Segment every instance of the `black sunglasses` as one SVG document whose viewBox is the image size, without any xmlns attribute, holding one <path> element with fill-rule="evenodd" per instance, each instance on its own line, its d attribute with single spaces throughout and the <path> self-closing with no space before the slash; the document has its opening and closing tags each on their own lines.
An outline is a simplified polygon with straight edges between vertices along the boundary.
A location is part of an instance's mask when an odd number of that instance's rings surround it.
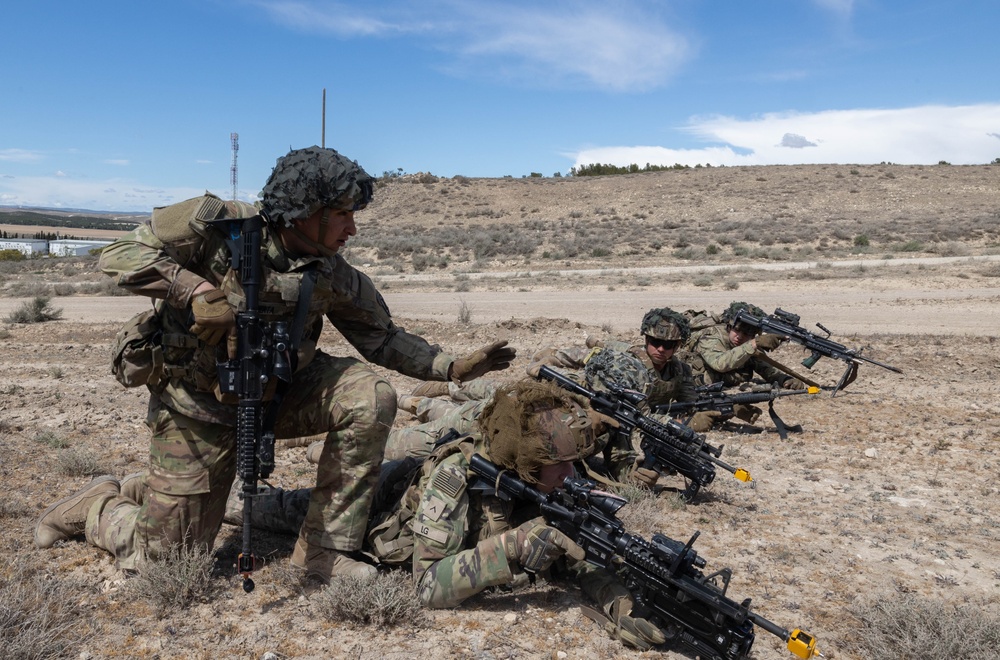
<svg viewBox="0 0 1000 660">
<path fill-rule="evenodd" d="M 669 350 L 675 349 L 679 346 L 680 342 L 679 340 L 668 340 L 655 338 L 650 336 L 646 336 L 646 343 L 658 349 Z"/>
</svg>

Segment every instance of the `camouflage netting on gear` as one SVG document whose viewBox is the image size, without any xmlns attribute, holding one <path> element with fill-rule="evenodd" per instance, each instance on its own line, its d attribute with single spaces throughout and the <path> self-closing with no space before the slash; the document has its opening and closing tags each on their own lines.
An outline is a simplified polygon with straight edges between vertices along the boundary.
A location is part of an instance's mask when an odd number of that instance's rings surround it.
<svg viewBox="0 0 1000 660">
<path fill-rule="evenodd" d="M 323 207 L 341 210 L 360 210 L 370 202 L 373 196 L 373 180 L 356 161 L 351 161 L 334 150 L 313 146 L 303 149 L 293 150 L 278 160 L 261 193 L 263 207 L 271 221 L 289 226 L 293 222 L 304 220 Z"/>
<path fill-rule="evenodd" d="M 636 391 L 647 395 L 655 379 L 640 359 L 629 353 L 605 348 L 601 350 L 596 350 L 587 361 L 584 370 L 584 376 L 590 388 L 601 391 L 607 391 L 610 386 Z"/>
<path fill-rule="evenodd" d="M 733 301 L 730 305 L 722 314 L 722 318 L 729 326 L 736 316 L 741 310 L 745 310 L 750 314 L 758 318 L 764 318 L 766 315 L 762 309 L 754 305 L 744 302 Z"/>
<path fill-rule="evenodd" d="M 687 318 L 672 309 L 666 308 L 655 308 L 648 311 L 643 318 L 641 325 L 641 335 L 648 336 L 658 339 L 667 340 L 686 341 L 690 335 L 690 325 Z"/>
<path fill-rule="evenodd" d="M 594 452 L 596 439 L 592 422 L 580 400 L 552 383 L 528 380 L 524 380 L 497 388 L 492 400 L 484 408 L 479 418 L 479 424 L 490 458 L 500 466 L 516 471 L 523 480 L 536 484 L 538 473 L 543 466 L 586 458 Z"/>
</svg>

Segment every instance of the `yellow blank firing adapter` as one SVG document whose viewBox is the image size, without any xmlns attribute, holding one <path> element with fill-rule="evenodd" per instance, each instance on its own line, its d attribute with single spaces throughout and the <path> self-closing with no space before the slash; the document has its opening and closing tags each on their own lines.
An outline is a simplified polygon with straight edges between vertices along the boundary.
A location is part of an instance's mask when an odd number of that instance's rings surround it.
<svg viewBox="0 0 1000 660">
<path fill-rule="evenodd" d="M 822 657 L 822 655 L 816 648 L 816 641 L 814 637 L 799 629 L 795 629 L 790 635 L 788 639 L 787 646 L 788 650 L 797 657 L 807 660 L 818 655 Z"/>
<path fill-rule="evenodd" d="M 743 482 L 748 482 L 753 480 L 750 474 L 747 470 L 741 468 L 737 468 L 734 472 L 734 477 L 739 480 Z"/>
<path fill-rule="evenodd" d="M 807 393 L 810 395 L 816 394 L 820 392 L 820 388 L 815 386 L 809 386 L 807 389 Z"/>
</svg>

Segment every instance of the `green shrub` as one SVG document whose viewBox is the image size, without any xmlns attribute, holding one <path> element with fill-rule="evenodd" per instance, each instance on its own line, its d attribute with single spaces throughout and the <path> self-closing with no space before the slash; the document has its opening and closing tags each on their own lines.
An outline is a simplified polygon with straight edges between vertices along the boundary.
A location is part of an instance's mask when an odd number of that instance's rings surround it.
<svg viewBox="0 0 1000 660">
<path fill-rule="evenodd" d="M 11 261 L 18 262 L 26 259 L 26 255 L 20 251 L 15 249 L 2 249 L 0 252 L 0 261 Z"/>
<path fill-rule="evenodd" d="M 870 240 L 868 236 L 864 234 L 859 234 L 854 237 L 853 242 L 854 245 L 860 247 L 868 247 L 870 244 Z"/>
<path fill-rule="evenodd" d="M 11 323 L 37 323 L 60 319 L 62 315 L 62 309 L 53 309 L 49 304 L 50 299 L 46 296 L 37 296 L 32 300 L 24 303 L 10 314 L 5 320 Z"/>
</svg>

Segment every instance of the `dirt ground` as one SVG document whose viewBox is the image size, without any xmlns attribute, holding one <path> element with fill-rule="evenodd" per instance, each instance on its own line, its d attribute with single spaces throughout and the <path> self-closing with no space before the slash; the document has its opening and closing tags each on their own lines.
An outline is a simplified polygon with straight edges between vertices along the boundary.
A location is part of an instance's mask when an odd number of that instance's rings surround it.
<svg viewBox="0 0 1000 660">
<path fill-rule="evenodd" d="M 860 626 L 850 612 L 858 597 L 912 594 L 949 603 L 995 601 L 999 581 L 996 437 L 1000 434 L 997 287 L 958 276 L 959 271 L 936 266 L 903 278 L 882 272 L 872 277 L 794 285 L 780 279 L 746 285 L 736 292 L 649 286 L 640 291 L 545 291 L 411 292 L 386 295 L 400 324 L 459 354 L 502 336 L 518 348 L 519 357 L 507 376 L 517 376 L 538 348 L 581 342 L 587 334 L 628 336 L 649 305 L 720 308 L 732 299 L 748 299 L 767 308 L 779 305 L 802 314 L 806 328 L 819 321 L 835 332 L 834 338 L 904 370 L 903 376 L 866 365 L 853 385 L 841 394 L 782 400 L 776 408 L 786 422 L 803 424 L 804 431 L 782 442 L 768 422 L 759 436 L 711 432 L 710 441 L 725 445 L 723 458 L 751 471 L 754 487 L 721 476 L 693 504 L 678 507 L 671 498 L 661 497 L 658 516 L 633 531 L 647 536 L 658 531 L 681 540 L 700 530 L 697 548 L 711 569 L 733 568 L 732 599 L 752 597 L 756 611 L 787 628 L 801 627 L 817 636 L 827 657 L 849 658 Z M 107 371 L 108 346 L 121 320 L 146 305 L 141 299 L 71 297 L 54 300 L 65 319 L 41 324 L 4 326 L 9 333 L 0 344 L 1 467 L 13 505 L 0 546 L 5 556 L 32 563 L 55 580 L 79 578 L 86 587 L 78 596 L 92 612 L 97 635 L 74 650 L 82 657 L 261 657 L 269 651 L 281 658 L 525 657 L 584 658 L 639 656 L 612 641 L 580 613 L 581 593 L 565 584 L 537 586 L 522 593 L 481 595 L 455 611 L 429 612 L 423 622 L 384 630 L 320 620 L 310 614 L 310 596 L 282 574 L 294 539 L 262 535 L 270 563 L 256 575 L 257 589 L 247 596 L 232 578 L 221 597 L 159 620 L 144 603 L 121 603 L 120 577 L 107 555 L 78 541 L 40 552 L 30 544 L 34 519 L 45 505 L 85 484 L 89 478 L 61 476 L 53 436 L 70 449 L 89 449 L 100 456 L 101 470 L 121 476 L 145 467 L 148 435 L 144 425 L 145 392 L 120 388 Z M 309 471 L 302 449 L 282 449 L 274 481 L 281 486 L 308 485 Z M 217 545 L 217 566 L 227 575 L 241 541 L 236 529 L 225 527 Z M 758 629 L 755 658 L 791 658 L 776 638 Z M 839 375 L 839 364 L 821 361 L 815 371 L 829 384 Z M 324 349 L 343 354 L 351 350 L 328 333 Z M 388 373 L 400 393 L 411 390 L 414 380 Z M 782 346 L 778 357 L 796 365 L 800 353 Z M 6 316 L 21 300 L 0 298 L 0 314 Z M 457 322 L 462 302 L 470 309 L 471 323 Z M 401 412 L 398 424 L 412 422 Z M 688 657 L 669 651 L 661 657 Z"/>
<path fill-rule="evenodd" d="M 711 431 L 708 441 L 724 447 L 722 459 L 751 471 L 752 486 L 723 473 L 690 505 L 668 495 L 621 510 L 630 531 L 648 538 L 657 531 L 682 541 L 701 531 L 695 547 L 711 571 L 732 567 L 731 599 L 752 598 L 755 611 L 785 628 L 800 627 L 815 635 L 826 658 L 889 658 L 858 617 L 871 600 L 976 608 L 1000 621 L 1000 583 L 997 439 L 1000 435 L 1000 274 L 997 220 L 1000 215 L 1000 167 L 840 166 L 707 169 L 616 177 L 504 180 L 440 179 L 417 175 L 379 189 L 375 203 L 363 213 L 348 259 L 373 276 L 399 324 L 460 355 L 502 337 L 518 349 L 518 359 L 498 380 L 519 377 L 535 350 L 582 343 L 588 334 L 633 339 L 643 313 L 651 307 L 720 310 L 736 299 L 800 314 L 806 329 L 822 322 L 836 340 L 904 370 L 901 376 L 866 364 L 851 387 L 841 393 L 783 399 L 774 407 L 787 424 L 802 424 L 803 431 L 781 441 L 768 420 L 758 435 Z M 97 457 L 93 473 L 130 474 L 147 466 L 146 392 L 123 389 L 108 372 L 109 344 L 123 321 L 150 303 L 135 296 L 104 297 L 106 278 L 87 261 L 37 262 L 0 268 L 0 320 L 36 295 L 51 294 L 62 320 L 30 325 L 0 323 L 0 469 L 7 491 L 0 501 L 0 584 L 20 566 L 65 589 L 83 624 L 64 656 L 85 659 L 154 658 L 399 659 L 416 657 L 589 659 L 646 657 L 689 658 L 679 651 L 637 653 L 612 640 L 581 614 L 580 590 L 564 583 L 477 596 L 456 610 L 432 611 L 394 628 L 359 626 L 319 617 L 315 592 L 303 589 L 287 569 L 294 539 L 261 533 L 255 547 L 269 562 L 255 576 L 257 590 L 245 595 L 232 569 L 241 543 L 237 528 L 224 527 L 215 548 L 217 594 L 185 610 L 159 614 L 150 602 L 132 600 L 109 556 L 77 540 L 39 551 L 32 544 L 33 523 L 48 504 L 88 483 L 90 476 L 66 476 L 64 467 L 73 454 Z M 273 483 L 285 487 L 308 486 L 313 472 L 301 448 L 280 450 Z M 758 628 L 753 657 L 760 660 L 792 658 L 778 639 Z M 533 240 L 521 255 L 482 256 L 511 236 Z M 832 385 L 843 366 L 823 359 L 813 370 L 820 381 Z M 320 346 L 337 355 L 355 354 L 330 328 Z M 411 391 L 417 381 L 379 369 L 402 394 Z M 796 366 L 803 356 L 795 347 L 782 346 L 775 357 Z M 401 411 L 397 425 L 414 423 Z"/>
</svg>

